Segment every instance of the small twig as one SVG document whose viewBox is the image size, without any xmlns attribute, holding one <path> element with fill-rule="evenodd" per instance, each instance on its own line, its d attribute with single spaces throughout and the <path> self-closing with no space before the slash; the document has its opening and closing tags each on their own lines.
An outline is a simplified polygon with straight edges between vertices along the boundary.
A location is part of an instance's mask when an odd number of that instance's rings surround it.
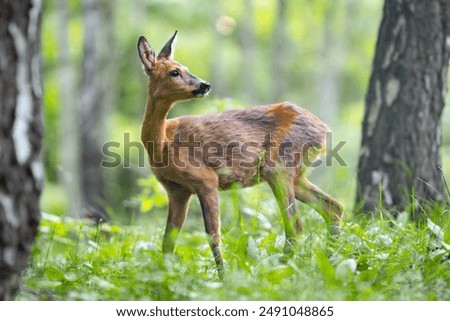
<svg viewBox="0 0 450 321">
<path fill-rule="evenodd" d="M 419 177 L 417 177 L 417 179 L 426 185 L 433 190 L 438 194 L 441 196 L 445 199 L 445 196 L 433 186 L 432 185 L 421 178 Z M 444 200 L 446 204 L 450 206 L 450 202 Z"/>
<path fill-rule="evenodd" d="M 417 180 L 421 181 L 423 183 L 433 190 L 437 193 L 441 195 L 442 196 L 443 196 L 441 192 L 439 191 L 432 185 L 426 181 L 419 177 L 417 177 Z"/>
<path fill-rule="evenodd" d="M 442 177 L 447 193 L 448 193 L 450 199 L 450 191 L 449 187 L 447 183 L 447 181 L 443 172 L 442 167 L 438 165 L 437 167 L 438 169 L 441 173 Z"/>
</svg>

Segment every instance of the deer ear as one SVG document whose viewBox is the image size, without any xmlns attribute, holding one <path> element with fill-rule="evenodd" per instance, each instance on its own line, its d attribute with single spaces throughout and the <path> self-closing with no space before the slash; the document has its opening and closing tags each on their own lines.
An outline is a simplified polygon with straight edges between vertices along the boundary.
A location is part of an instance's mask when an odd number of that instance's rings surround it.
<svg viewBox="0 0 450 321">
<path fill-rule="evenodd" d="M 138 50 L 139 56 L 143 64 L 146 73 L 149 75 L 154 66 L 155 60 L 155 53 L 153 49 L 150 46 L 148 42 L 145 37 L 141 36 L 138 41 Z"/>
<path fill-rule="evenodd" d="M 173 59 L 174 52 L 173 45 L 176 39 L 177 33 L 177 31 L 176 30 L 173 36 L 172 36 L 162 49 L 157 58 L 160 59 L 160 58 Z"/>
</svg>

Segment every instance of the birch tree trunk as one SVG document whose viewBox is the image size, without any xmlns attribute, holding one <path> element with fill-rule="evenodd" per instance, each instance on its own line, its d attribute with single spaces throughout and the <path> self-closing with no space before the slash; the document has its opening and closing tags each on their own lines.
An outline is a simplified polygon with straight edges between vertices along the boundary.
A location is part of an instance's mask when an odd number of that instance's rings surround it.
<svg viewBox="0 0 450 321">
<path fill-rule="evenodd" d="M 42 187 L 43 173 L 40 157 L 42 132 L 41 109 L 42 88 L 41 83 L 40 40 L 40 29 L 42 0 L 0 0 L 0 23 L 0 300 L 11 300 L 18 291 L 20 276 L 26 264 L 37 230 L 40 218 L 39 199 Z"/>
<path fill-rule="evenodd" d="M 363 210 L 370 211 L 381 206 L 391 209 L 404 210 L 416 200 L 424 204 L 442 200 L 444 194 L 441 174 L 438 168 L 441 163 L 440 155 L 441 137 L 441 118 L 446 93 L 450 43 L 450 4 L 448 0 L 385 0 L 383 20 L 380 27 L 371 77 L 366 99 L 366 107 L 363 125 L 363 135 L 359 162 L 357 204 L 362 205 Z"/>
</svg>

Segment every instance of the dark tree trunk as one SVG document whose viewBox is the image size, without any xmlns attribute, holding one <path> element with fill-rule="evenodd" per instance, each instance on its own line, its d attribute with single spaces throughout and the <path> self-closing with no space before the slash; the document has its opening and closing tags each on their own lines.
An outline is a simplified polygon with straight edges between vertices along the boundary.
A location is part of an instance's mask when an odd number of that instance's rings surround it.
<svg viewBox="0 0 450 321">
<path fill-rule="evenodd" d="M 37 230 L 40 218 L 39 200 L 43 177 L 40 156 L 42 131 L 41 110 L 42 89 L 41 84 L 40 42 L 41 0 L 0 0 L 0 13 L 0 300 L 11 300 L 17 292 L 21 274 L 26 265 Z"/>
<path fill-rule="evenodd" d="M 438 168 L 441 162 L 440 158 L 441 132 L 440 125 L 446 91 L 447 73 L 449 58 L 450 14 L 450 4 L 448 0 L 386 0 L 382 22 L 380 27 L 371 77 L 366 99 L 366 107 L 363 125 L 363 133 L 361 151 L 359 161 L 357 206 L 362 206 L 363 210 L 369 211 L 382 206 L 390 209 L 403 210 L 415 201 L 425 204 L 442 200 L 444 194 L 441 174 Z"/>
</svg>

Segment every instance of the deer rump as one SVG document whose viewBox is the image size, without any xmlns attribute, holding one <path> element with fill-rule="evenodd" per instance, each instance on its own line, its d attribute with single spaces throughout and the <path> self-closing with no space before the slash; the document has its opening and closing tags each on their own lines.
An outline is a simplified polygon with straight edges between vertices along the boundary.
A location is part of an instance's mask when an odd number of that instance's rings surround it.
<svg viewBox="0 0 450 321">
<path fill-rule="evenodd" d="M 287 170 L 289 175 L 297 176 L 315 161 L 320 153 L 325 151 L 326 134 L 330 129 L 315 116 L 308 111 L 289 102 L 277 104 L 262 106 L 257 106 L 242 110 L 232 110 L 213 115 L 197 116 L 185 116 L 173 119 L 167 121 L 166 133 L 169 141 L 164 147 L 164 154 L 168 155 L 167 160 L 171 167 L 159 166 L 152 166 L 156 176 L 165 182 L 169 178 L 170 182 L 190 186 L 196 181 L 204 183 L 205 177 L 216 178 L 216 186 L 223 190 L 229 189 L 235 182 L 244 187 L 251 186 L 262 181 L 266 181 L 281 170 Z M 191 190 L 194 194 L 201 191 Z"/>
</svg>

